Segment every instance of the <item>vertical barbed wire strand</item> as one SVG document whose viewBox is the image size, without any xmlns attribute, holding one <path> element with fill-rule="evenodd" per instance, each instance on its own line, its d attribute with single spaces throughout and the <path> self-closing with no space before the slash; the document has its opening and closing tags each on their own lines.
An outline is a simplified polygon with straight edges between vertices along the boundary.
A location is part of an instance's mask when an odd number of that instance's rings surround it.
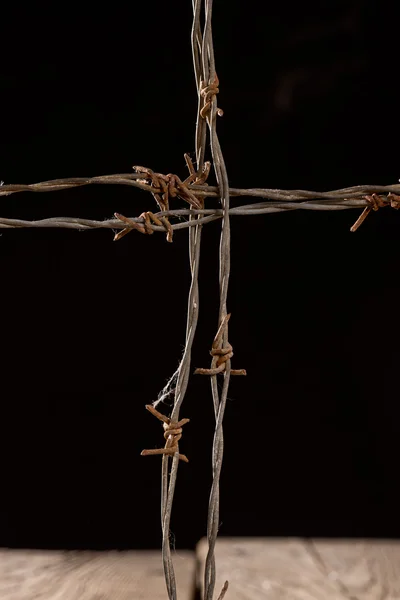
<svg viewBox="0 0 400 600">
<path fill-rule="evenodd" d="M 201 117 L 200 112 L 202 107 L 201 88 L 201 83 L 204 78 L 202 55 L 203 42 L 203 38 L 201 30 L 201 10 L 202 0 L 192 0 L 193 12 L 193 21 L 191 37 L 192 51 L 194 69 L 196 86 L 198 98 L 198 105 L 196 127 L 196 138 L 195 136 L 197 169 L 198 173 L 202 173 L 206 148 L 207 134 L 207 126 L 205 120 Z"/>
<path fill-rule="evenodd" d="M 178 422 L 180 410 L 186 391 L 190 374 L 191 352 L 198 320 L 199 308 L 199 290 L 198 279 L 200 256 L 202 225 L 197 225 L 189 227 L 189 258 L 191 273 L 191 286 L 189 291 L 185 349 L 178 369 L 178 373 L 173 410 L 170 419 Z M 162 461 L 161 503 L 162 545 L 162 554 L 164 571 L 168 595 L 170 600 L 177 600 L 177 591 L 169 538 L 173 500 L 176 484 L 179 461 L 179 455 L 177 452 L 172 459 L 171 473 L 168 473 L 170 456 L 164 455 Z M 201 2 L 193 0 L 193 7 L 194 14 L 191 39 L 196 85 L 198 96 L 198 104 L 196 130 L 196 158 L 198 174 L 202 173 L 206 147 L 206 138 L 207 130 L 205 122 L 200 116 L 201 104 L 200 88 L 202 77 L 200 54 L 200 50 L 202 46 L 202 34 L 199 26 Z M 201 214 L 189 214 L 189 221 L 200 220 Z"/>
<path fill-rule="evenodd" d="M 211 375 L 211 386 L 216 423 L 213 443 L 212 460 L 213 481 L 210 495 L 207 525 L 207 531 L 208 549 L 205 566 L 204 583 L 204 600 L 212 600 L 214 592 L 216 579 L 215 548 L 219 524 L 219 486 L 223 455 L 224 443 L 222 426 L 231 374 L 231 363 L 229 359 L 225 365 L 223 386 L 220 394 L 218 388 L 217 375 Z M 230 253 L 229 188 L 227 172 L 216 129 L 217 103 L 215 94 L 212 98 L 211 108 L 207 121 L 210 133 L 211 149 L 214 169 L 220 194 L 221 205 L 223 212 L 223 220 L 220 241 L 219 260 L 220 264 L 219 273 L 220 296 L 219 317 L 219 326 L 226 321 L 222 331 L 222 347 L 228 346 L 227 307 L 227 298 L 230 270 Z M 213 0 L 205 0 L 205 21 L 202 48 L 203 78 L 205 85 L 212 85 L 216 80 L 216 73 L 212 32 L 212 16 Z M 220 597 L 225 594 L 227 587 L 226 583 Z"/>
<path fill-rule="evenodd" d="M 190 227 L 189 232 L 189 254 L 191 273 L 191 285 L 189 294 L 185 349 L 178 370 L 178 376 L 176 385 L 174 406 L 171 416 L 171 421 L 178 421 L 180 408 L 186 392 L 190 373 L 191 357 L 191 352 L 198 319 L 199 297 L 198 278 L 200 255 L 201 233 L 202 225 Z M 179 460 L 179 452 L 172 457 L 172 465 L 170 474 L 168 474 L 169 462 L 169 455 L 164 455 L 162 461 L 161 517 L 163 538 L 162 547 L 162 552 L 164 571 L 169 599 L 176 600 L 177 596 L 175 577 L 170 547 L 170 524 L 173 500 L 176 483 Z M 191 219 L 200 217 L 190 215 Z"/>
<path fill-rule="evenodd" d="M 180 408 L 186 392 L 190 371 L 192 347 L 198 319 L 199 298 L 198 281 L 201 235 L 201 225 L 190 227 L 189 232 L 189 253 L 191 273 L 191 285 L 189 295 L 185 350 L 178 369 L 178 376 L 176 385 L 174 406 L 171 416 L 171 421 L 178 421 Z M 163 538 L 162 549 L 163 565 L 169 599 L 176 600 L 177 595 L 175 578 L 170 546 L 170 524 L 173 500 L 176 483 L 179 460 L 179 454 L 177 451 L 172 459 L 171 473 L 168 473 L 170 456 L 164 455 L 162 461 L 161 512 L 162 534 Z M 198 216 L 189 218 L 199 218 Z"/>
<path fill-rule="evenodd" d="M 225 318 L 227 313 L 226 305 L 229 277 L 230 263 L 229 190 L 226 169 L 216 130 L 217 103 L 215 97 L 212 99 L 210 112 L 207 118 L 207 124 L 200 113 L 202 107 L 201 86 L 213 82 L 216 77 L 211 25 L 212 9 L 212 1 L 208 0 L 205 4 L 205 19 L 203 36 L 201 30 L 201 16 L 202 0 L 193 0 L 193 22 L 191 39 L 198 103 L 196 130 L 196 158 L 198 174 L 202 172 L 207 143 L 207 125 L 210 133 L 211 150 L 218 187 L 220 191 L 223 220 L 220 247 L 220 296 L 219 323 Z M 212 454 L 213 482 L 210 497 L 207 524 L 207 537 L 209 546 L 206 560 L 204 596 L 206 600 L 212 600 L 215 586 L 215 544 L 218 531 L 219 511 L 219 482 L 222 463 L 223 447 L 223 437 L 222 424 L 230 377 L 230 361 L 227 361 L 222 389 L 220 397 L 216 376 L 211 377 L 211 383 L 216 423 Z M 190 373 L 191 351 L 198 319 L 199 303 L 199 293 L 198 278 L 202 226 L 197 224 L 189 229 L 189 255 L 192 279 L 189 295 L 185 351 L 179 366 L 173 410 L 170 419 L 178 422 L 180 408 L 184 398 Z M 168 473 L 169 463 L 169 455 L 164 455 L 162 461 L 161 515 L 163 540 L 162 545 L 163 564 L 169 600 L 177 600 L 176 584 L 169 539 L 171 515 L 179 462 L 179 455 L 177 451 L 172 459 L 171 473 Z M 228 333 L 226 325 L 223 332 L 223 345 L 227 344 Z M 200 215 L 193 215 L 188 218 L 200 220 Z"/>
</svg>

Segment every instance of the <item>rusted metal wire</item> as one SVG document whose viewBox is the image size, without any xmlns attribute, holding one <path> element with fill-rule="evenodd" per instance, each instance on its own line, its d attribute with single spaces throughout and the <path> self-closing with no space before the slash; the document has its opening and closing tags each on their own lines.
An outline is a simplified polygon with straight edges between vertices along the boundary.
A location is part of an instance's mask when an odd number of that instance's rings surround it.
<svg viewBox="0 0 400 600">
<path fill-rule="evenodd" d="M 353 232 L 357 230 L 364 221 L 368 215 L 372 210 L 376 211 L 380 208 L 384 207 L 388 205 L 396 209 L 400 209 L 400 196 L 390 192 L 386 197 L 374 193 L 370 195 L 365 196 L 365 200 L 367 201 L 368 205 L 360 216 L 351 228 L 350 230 Z"/>
<path fill-rule="evenodd" d="M 187 457 L 179 453 L 178 443 L 182 436 L 182 426 L 189 422 L 191 419 L 184 418 L 176 422 L 162 414 L 151 405 L 146 405 L 146 409 L 163 422 L 164 434 L 166 441 L 165 447 L 161 449 L 157 449 L 143 450 L 141 453 L 142 456 L 151 455 L 175 455 L 175 452 L 179 454 L 179 459 L 185 462 L 189 462 Z"/>
<path fill-rule="evenodd" d="M 207 135 L 206 122 L 209 128 L 213 163 L 220 196 L 223 223 L 222 227 L 220 247 L 220 300 L 218 340 L 218 347 L 229 348 L 228 335 L 227 296 L 230 268 L 229 189 L 226 169 L 216 130 L 216 116 L 218 111 L 216 102 L 217 86 L 211 28 L 212 0 L 205 0 L 205 25 L 202 33 L 200 21 L 201 0 L 193 0 L 193 10 L 192 47 L 197 90 L 199 99 L 196 132 L 196 142 L 197 180 L 204 171 L 204 161 Z M 192 225 L 189 229 L 189 254 L 192 278 L 189 296 L 186 339 L 184 354 L 178 369 L 174 404 L 171 416 L 168 420 L 161 414 L 156 415 L 168 425 L 173 427 L 174 434 L 168 438 L 166 446 L 163 450 L 162 469 L 161 518 L 163 539 L 162 547 L 163 563 L 169 599 L 176 600 L 177 596 L 175 577 L 169 541 L 169 529 L 179 461 L 181 457 L 178 446 L 180 431 L 179 411 L 186 391 L 190 370 L 192 344 L 198 319 L 199 297 L 198 275 L 202 226 L 199 214 L 188 214 Z M 219 393 L 216 374 L 211 375 L 212 390 L 216 423 L 212 456 L 213 482 L 210 496 L 207 529 L 207 536 L 209 547 L 206 560 L 204 600 L 212 600 L 215 586 L 215 544 L 218 530 L 219 516 L 219 482 L 222 463 L 223 447 L 223 437 L 222 424 L 231 372 L 229 351 L 224 362 L 224 381 L 221 393 Z M 175 448 L 170 473 L 169 468 L 170 448 Z M 228 588 L 226 581 L 218 598 L 222 600 Z M 194 167 L 189 163 L 190 176 L 194 175 Z M 199 208 L 191 204 L 191 213 Z M 174 442 L 173 437 L 177 431 L 178 439 Z M 213 362 L 218 361 L 218 356 L 214 355 Z"/>
<path fill-rule="evenodd" d="M 198 120 L 201 119 L 201 128 L 206 120 L 209 131 L 213 164 L 219 191 L 223 216 L 220 241 L 219 266 L 220 301 L 219 311 L 218 340 L 223 348 L 229 347 L 228 332 L 227 297 L 230 272 L 230 197 L 227 171 L 216 128 L 217 113 L 220 117 L 223 113 L 217 106 L 218 78 L 216 72 L 212 32 L 212 16 L 213 0 L 205 0 L 205 10 L 203 34 L 201 30 L 200 12 L 202 0 L 193 0 L 193 10 L 194 16 L 192 33 L 193 49 L 197 88 L 200 100 Z M 219 524 L 219 486 L 223 455 L 223 421 L 231 373 L 231 361 L 229 355 L 224 364 L 222 390 L 218 388 L 217 380 L 218 374 L 211 374 L 211 385 L 216 423 L 212 454 L 212 471 L 213 479 L 209 501 L 207 528 L 208 551 L 206 557 L 204 581 L 204 600 L 213 600 L 216 576 L 215 555 L 215 547 Z M 228 585 L 226 582 L 219 598 L 224 596 Z M 211 369 L 219 359 L 213 356 Z"/>
<path fill-rule="evenodd" d="M 325 192 L 298 190 L 263 189 L 257 188 L 249 189 L 229 188 L 229 195 L 237 197 L 242 196 L 265 198 L 269 201 L 242 205 L 228 209 L 230 216 L 244 216 L 276 213 L 297 210 L 332 211 L 367 208 L 351 228 L 355 232 L 371 211 L 386 206 L 398 209 L 400 205 L 400 184 L 394 184 L 387 186 L 357 186 Z M 0 228 L 64 228 L 81 230 L 106 228 L 124 230 L 123 234 L 116 234 L 116 241 L 134 229 L 146 233 L 153 231 L 168 233 L 167 241 L 172 241 L 172 232 L 196 225 L 203 225 L 223 217 L 223 210 L 215 208 L 190 209 L 175 209 L 162 210 L 153 214 L 150 210 L 137 217 L 124 217 L 118 213 L 116 219 L 97 220 L 71 217 L 54 217 L 34 221 L 0 217 Z M 111 184 L 130 185 L 149 191 L 154 195 L 163 190 L 144 183 L 144 172 L 123 175 L 94 177 L 90 179 L 82 178 L 62 179 L 27 185 L 3 185 L 0 189 L 0 196 L 20 192 L 37 192 L 54 191 L 94 184 Z M 188 184 L 189 190 L 197 200 L 203 202 L 205 197 L 218 198 L 218 187 L 198 184 Z M 171 224 L 170 217 L 186 218 L 190 215 L 197 216 L 196 222 L 192 219 Z M 136 227 L 133 222 L 141 226 Z"/>
<path fill-rule="evenodd" d="M 55 217 L 38 220 L 25 220 L 0 217 L 0 228 L 6 229 L 19 228 L 62 228 L 79 230 L 98 229 L 118 229 L 130 231 L 136 229 L 143 233 L 158 232 L 165 232 L 166 228 L 165 224 L 161 222 L 164 217 L 176 217 L 180 219 L 185 218 L 191 215 L 201 217 L 196 221 L 182 221 L 173 224 L 169 223 L 171 231 L 184 229 L 197 225 L 203 225 L 223 217 L 223 211 L 219 209 L 202 209 L 198 210 L 176 209 L 171 209 L 153 214 L 149 211 L 138 217 L 124 217 L 116 212 L 116 219 L 108 219 L 101 221 L 90 219 L 66 217 Z M 362 222 L 373 208 L 368 200 L 368 196 L 363 196 L 358 192 L 353 192 L 353 197 L 349 193 L 346 198 L 338 198 L 314 200 L 307 202 L 282 201 L 278 202 L 273 201 L 242 205 L 229 209 L 229 216 L 245 216 L 277 213 L 295 210 L 339 211 L 366 207 L 369 211 L 362 213 Z M 379 206 L 390 206 L 399 209 L 399 196 L 390 192 L 385 196 L 379 195 L 380 202 Z M 355 231 L 359 225 L 360 218 L 350 230 Z M 395 186 L 386 186 L 385 191 L 395 188 Z M 369 186 L 370 189 L 376 190 L 379 186 Z M 137 229 L 134 224 L 140 225 Z M 121 239 L 121 235 L 115 239 Z"/>
<path fill-rule="evenodd" d="M 400 184 L 385 185 L 361 185 L 324 192 L 300 190 L 284 190 L 272 188 L 229 188 L 230 197 L 238 196 L 259 197 L 277 201 L 293 201 L 323 199 L 338 200 L 359 198 L 376 193 L 386 193 L 400 194 Z M 153 193 L 161 193 L 163 188 L 155 188 L 150 184 L 146 183 L 147 179 L 145 173 L 136 172 L 124 174 L 99 176 L 89 178 L 68 178 L 51 180 L 33 184 L 0 184 L 0 197 L 23 192 L 52 192 L 98 184 L 113 185 L 126 185 L 138 188 Z M 219 198 L 219 191 L 217 186 L 210 186 L 203 184 L 189 183 L 188 186 L 195 196 L 203 196 Z"/>
<path fill-rule="evenodd" d="M 222 347 L 222 337 L 226 326 L 230 318 L 231 314 L 227 314 L 221 322 L 216 335 L 214 339 L 210 353 L 213 358 L 213 363 L 211 369 L 197 368 L 193 374 L 210 375 L 216 375 L 222 373 L 226 368 L 226 364 L 233 356 L 233 348 L 229 343 L 224 347 Z M 247 374 L 245 369 L 231 369 L 230 375 L 245 375 Z"/>
</svg>

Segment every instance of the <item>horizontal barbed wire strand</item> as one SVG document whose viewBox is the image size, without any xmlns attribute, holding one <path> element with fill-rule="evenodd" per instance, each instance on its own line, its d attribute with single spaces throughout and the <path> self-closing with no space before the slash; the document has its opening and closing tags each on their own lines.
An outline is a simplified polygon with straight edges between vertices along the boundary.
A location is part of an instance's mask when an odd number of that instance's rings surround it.
<svg viewBox="0 0 400 600">
<path fill-rule="evenodd" d="M 356 186 L 325 192 L 301 190 L 288 190 L 253 188 L 248 189 L 228 188 L 229 196 L 245 196 L 266 198 L 269 202 L 261 202 L 229 208 L 229 215 L 253 215 L 277 213 L 293 210 L 336 211 L 367 207 L 369 203 L 365 196 L 372 194 L 398 194 L 400 190 L 399 184 L 384 186 L 376 186 L 372 185 Z M 56 191 L 96 184 L 105 184 L 130 185 L 153 193 L 156 189 L 143 181 L 147 176 L 143 173 L 126 174 L 102 176 L 90 178 L 72 178 L 52 180 L 35 184 L 21 185 L 1 185 L 0 195 L 8 195 L 20 192 L 43 192 Z M 111 229 L 126 229 L 126 224 L 118 219 L 99 220 L 70 217 L 53 217 L 34 221 L 0 217 L 0 228 L 61 228 L 81 230 L 106 228 Z M 156 217 L 181 217 L 190 216 L 189 220 L 171 225 L 171 230 L 176 230 L 203 225 L 223 217 L 223 210 L 211 209 L 194 210 L 181 209 L 156 212 Z M 189 189 L 199 197 L 218 197 L 218 186 L 190 185 Z M 164 233 L 165 228 L 148 222 L 145 228 Z M 196 144 L 203 144 L 204 132 L 197 126 Z M 204 151 L 200 151 L 198 158 L 198 173 L 204 167 Z M 136 223 L 144 223 L 144 218 L 131 216 L 130 220 Z"/>
<path fill-rule="evenodd" d="M 360 185 L 324 192 L 301 190 L 289 190 L 269 188 L 229 188 L 230 197 L 239 196 L 260 197 L 280 201 L 296 201 L 310 199 L 350 199 L 373 193 L 400 193 L 400 184 L 393 184 L 389 185 Z M 32 184 L 1 184 L 0 189 L 0 197 L 23 192 L 46 192 L 59 191 L 91 185 L 125 185 L 134 187 L 154 193 L 154 188 L 142 181 L 147 179 L 146 175 L 142 173 L 99 176 L 88 178 L 68 178 L 51 180 Z M 187 187 L 199 196 L 220 197 L 217 186 L 191 184 Z"/>
<path fill-rule="evenodd" d="M 263 202 L 229 208 L 229 216 L 247 216 L 285 212 L 293 210 L 338 211 L 368 207 L 368 201 L 363 199 L 361 194 L 357 193 L 353 198 L 349 195 L 344 198 L 335 197 L 305 202 L 296 202 L 285 201 L 285 203 L 272 201 L 267 203 Z M 28 220 L 0 217 L 0 229 L 19 228 L 60 228 L 80 230 L 97 229 L 125 229 L 127 224 L 117 219 L 106 219 L 101 221 L 92 219 L 69 217 L 54 217 L 37 220 Z M 171 224 L 172 230 L 180 230 L 195 226 L 203 225 L 222 218 L 223 214 L 222 209 L 202 209 L 198 210 L 182 209 L 155 212 L 156 217 L 178 217 L 203 216 L 196 221 L 192 220 Z M 154 232 L 165 232 L 165 228 L 152 224 L 148 224 Z M 140 217 L 128 217 L 132 221 L 138 223 L 144 223 L 144 219 Z M 382 194 L 382 187 L 369 186 L 370 190 Z M 394 193 L 394 186 L 385 186 L 385 193 Z"/>
</svg>

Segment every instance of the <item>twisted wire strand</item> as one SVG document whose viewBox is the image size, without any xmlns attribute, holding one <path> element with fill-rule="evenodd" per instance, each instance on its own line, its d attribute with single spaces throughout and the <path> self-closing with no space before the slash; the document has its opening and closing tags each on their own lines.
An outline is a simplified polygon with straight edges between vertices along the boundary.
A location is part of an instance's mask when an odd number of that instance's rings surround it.
<svg viewBox="0 0 400 600">
<path fill-rule="evenodd" d="M 202 55 L 205 85 L 214 86 L 215 93 L 210 97 L 205 96 L 205 103 L 208 97 L 210 108 L 206 118 L 210 134 L 211 148 L 214 169 L 218 186 L 222 211 L 222 223 L 219 254 L 219 282 L 220 290 L 219 319 L 218 326 L 223 328 L 221 332 L 222 347 L 229 345 L 228 338 L 227 298 L 230 272 L 230 197 L 227 171 L 217 132 L 216 124 L 217 114 L 223 114 L 217 107 L 216 93 L 218 89 L 218 78 L 216 72 L 212 32 L 212 16 L 213 0 L 205 0 L 205 20 L 202 51 Z M 204 600 L 213 600 L 216 577 L 215 548 L 219 524 L 219 510 L 220 492 L 219 488 L 224 446 L 223 430 L 222 426 L 231 374 L 231 362 L 229 358 L 225 364 L 224 377 L 221 392 L 218 388 L 217 375 L 211 375 L 211 386 L 215 417 L 216 422 L 214 436 L 212 454 L 212 474 L 213 478 L 209 500 L 207 527 L 207 534 L 208 548 L 205 565 L 204 582 Z M 225 593 L 228 585 L 226 581 L 221 595 Z M 213 357 L 212 366 L 215 360 Z"/>
<path fill-rule="evenodd" d="M 198 276 L 199 270 L 201 234 L 202 225 L 197 225 L 196 221 L 200 220 L 198 216 L 190 216 L 190 223 L 194 225 L 189 228 L 189 257 L 191 273 L 191 283 L 188 302 L 185 348 L 178 369 L 178 375 L 175 392 L 175 397 L 171 420 L 178 421 L 180 408 L 185 396 L 190 375 L 191 353 L 198 320 L 199 298 Z M 169 539 L 171 515 L 179 462 L 179 455 L 178 450 L 172 458 L 171 471 L 168 475 L 169 461 L 169 455 L 164 455 L 162 459 L 161 490 L 161 518 L 163 539 L 162 544 L 162 557 L 165 577 L 169 599 L 176 600 L 177 596 L 176 584 Z"/>
<path fill-rule="evenodd" d="M 278 213 L 293 210 L 334 211 L 370 207 L 370 198 L 380 194 L 397 196 L 400 192 L 400 184 L 387 185 L 389 186 L 360 185 L 326 192 L 253 188 L 248 189 L 228 188 L 229 197 L 240 197 L 244 196 L 265 198 L 269 201 L 241 205 L 227 209 L 231 216 L 243 216 Z M 72 178 L 52 180 L 34 184 L 22 185 L 1 185 L 0 196 L 21 192 L 37 192 L 56 191 L 95 184 L 106 184 L 129 185 L 154 193 L 162 190 L 157 190 L 146 182 L 146 173 L 136 173 L 102 176 L 90 178 Z M 106 228 L 111 229 L 125 229 L 127 224 L 118 219 L 97 220 L 71 217 L 53 217 L 34 221 L 0 217 L 0 228 L 63 228 L 81 230 Z M 170 225 L 172 231 L 203 225 L 223 217 L 223 209 L 203 209 L 183 209 L 160 211 L 154 215 L 157 218 L 169 217 L 188 218 L 190 219 Z M 198 116 L 196 130 L 196 151 L 198 172 L 202 172 L 204 165 L 205 131 L 205 120 Z M 219 187 L 213 186 L 190 184 L 189 188 L 199 198 L 204 197 L 219 198 Z M 199 63 L 198 55 L 202 37 L 197 24 L 192 33 L 192 38 L 195 69 Z M 128 219 L 136 223 L 146 225 L 146 230 L 165 232 L 165 228 L 154 223 L 148 224 L 142 216 Z M 196 73 L 196 83 L 201 80 L 202 75 Z M 392 206 L 398 208 L 399 199 L 396 204 L 392 202 Z M 201 104 L 199 100 L 198 115 L 200 115 Z M 381 203 L 386 200 L 381 197 Z M 197 2 L 195 6 L 198 11 Z"/>
<path fill-rule="evenodd" d="M 201 0 L 193 0 L 192 50 L 197 90 L 199 98 L 196 131 L 196 157 L 198 174 L 202 171 L 204 163 L 206 137 L 206 129 L 204 123 L 204 106 L 201 100 L 202 86 L 216 78 L 211 29 L 212 2 L 206 0 L 204 34 L 201 34 L 200 20 Z M 222 461 L 223 444 L 222 423 L 230 376 L 230 360 L 225 365 L 224 385 L 220 398 L 219 396 L 216 377 L 212 377 L 212 387 L 216 424 L 213 451 L 213 483 L 210 498 L 207 531 L 209 546 L 205 570 L 205 600 L 212 600 L 215 584 L 215 543 L 218 529 L 219 509 L 219 479 Z M 189 254 L 192 277 L 189 299 L 185 351 L 179 367 L 175 399 L 170 421 L 178 421 L 180 408 L 186 391 L 190 370 L 191 350 L 198 317 L 199 300 L 198 277 L 202 220 L 207 218 L 191 208 L 189 214 L 191 226 L 189 230 Z M 215 95 L 209 98 L 210 111 L 206 118 L 210 134 L 212 156 L 222 205 L 221 214 L 223 220 L 220 249 L 220 320 L 226 317 L 226 302 L 228 287 L 230 264 L 229 193 L 227 174 L 216 130 L 215 122 L 217 109 Z M 178 447 L 172 461 L 171 471 L 168 475 L 169 455 L 163 454 L 162 472 L 161 516 L 163 539 L 162 549 L 164 570 L 169 600 L 176 600 L 176 584 L 169 542 L 169 528 L 179 461 Z M 227 344 L 227 326 L 223 332 L 223 339 Z M 219 598 L 224 596 L 227 589 L 226 582 Z M 208 218 L 216 218 L 215 214 Z"/>
<path fill-rule="evenodd" d="M 191 272 L 191 283 L 189 292 L 187 316 L 186 336 L 184 353 L 179 365 L 173 409 L 171 416 L 171 421 L 178 421 L 180 409 L 186 393 L 190 372 L 192 346 L 197 326 L 199 310 L 199 286 L 198 281 L 200 254 L 202 226 L 208 220 L 219 218 L 211 214 L 207 217 L 202 216 L 203 212 L 195 209 L 191 206 L 184 214 L 189 216 L 189 222 L 177 224 L 189 227 L 189 260 Z M 171 471 L 168 475 L 169 455 L 164 455 L 162 461 L 161 488 L 162 558 L 167 589 L 169 600 L 177 600 L 176 582 L 169 540 L 169 531 L 174 493 L 176 485 L 179 462 L 179 453 L 178 449 L 172 459 Z M 200 96 L 201 64 L 199 52 L 201 45 L 201 34 L 196 25 L 196 20 L 200 13 L 200 3 L 193 0 L 193 7 L 194 15 L 191 40 L 196 84 L 199 100 L 197 113 L 196 134 L 195 142 L 196 150 L 197 174 L 203 173 L 206 144 L 206 129 L 200 116 L 201 106 Z"/>
<path fill-rule="evenodd" d="M 360 192 L 353 192 L 345 197 L 339 198 L 337 192 L 332 192 L 335 196 L 307 202 L 297 202 L 282 198 L 279 202 L 269 201 L 237 206 L 229 209 L 229 216 L 245 216 L 280 213 L 295 210 L 330 211 L 338 211 L 368 207 L 368 202 Z M 118 219 L 106 219 L 101 221 L 92 219 L 69 217 L 54 217 L 37 220 L 28 220 L 0 217 L 0 229 L 25 228 L 59 228 L 80 230 L 99 229 L 125 229 L 127 225 Z M 203 225 L 222 218 L 223 214 L 222 209 L 180 209 L 156 212 L 154 216 L 158 218 L 165 216 L 183 218 L 189 217 L 189 220 L 171 224 L 172 230 L 179 230 Z M 394 190 L 400 191 L 396 186 L 364 186 L 363 192 L 370 190 L 374 192 L 394 193 Z M 147 226 L 156 232 L 165 232 L 165 228 L 152 223 Z M 130 217 L 129 220 L 139 224 L 144 224 L 145 220 L 141 217 Z M 317 193 L 311 192 L 311 198 L 317 196 Z M 289 193 L 289 191 L 279 190 L 279 192 Z M 198 217 L 195 221 L 194 216 Z"/>
<path fill-rule="evenodd" d="M 242 196 L 259 197 L 279 201 L 294 201 L 322 199 L 340 200 L 356 198 L 361 198 L 367 194 L 380 193 L 394 193 L 400 194 L 400 184 L 392 184 L 390 185 L 359 185 L 325 192 L 302 190 L 290 190 L 270 188 L 229 188 L 230 197 Z M 147 174 L 135 172 L 131 173 L 99 176 L 88 178 L 67 178 L 51 180 L 32 184 L 8 184 L 0 183 L 0 196 L 7 196 L 15 193 L 28 192 L 53 192 L 91 185 L 126 185 L 151 192 L 162 192 L 146 183 Z M 219 198 L 220 194 L 218 186 L 192 184 L 187 187 L 199 196 Z M 204 123 L 197 126 L 196 138 L 200 138 L 201 143 L 203 138 Z M 201 172 L 204 164 L 204 155 L 200 154 L 197 171 Z"/>
</svg>

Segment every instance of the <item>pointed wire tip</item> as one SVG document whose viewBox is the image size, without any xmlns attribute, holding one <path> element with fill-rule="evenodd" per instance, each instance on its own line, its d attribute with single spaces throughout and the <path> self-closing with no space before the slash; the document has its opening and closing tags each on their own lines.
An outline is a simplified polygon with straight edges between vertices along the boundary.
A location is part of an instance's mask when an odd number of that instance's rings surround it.
<svg viewBox="0 0 400 600">
<path fill-rule="evenodd" d="M 225 581 L 224 585 L 219 596 L 218 595 L 218 600 L 223 600 L 224 597 L 229 586 L 229 582 L 227 581 Z"/>
</svg>

